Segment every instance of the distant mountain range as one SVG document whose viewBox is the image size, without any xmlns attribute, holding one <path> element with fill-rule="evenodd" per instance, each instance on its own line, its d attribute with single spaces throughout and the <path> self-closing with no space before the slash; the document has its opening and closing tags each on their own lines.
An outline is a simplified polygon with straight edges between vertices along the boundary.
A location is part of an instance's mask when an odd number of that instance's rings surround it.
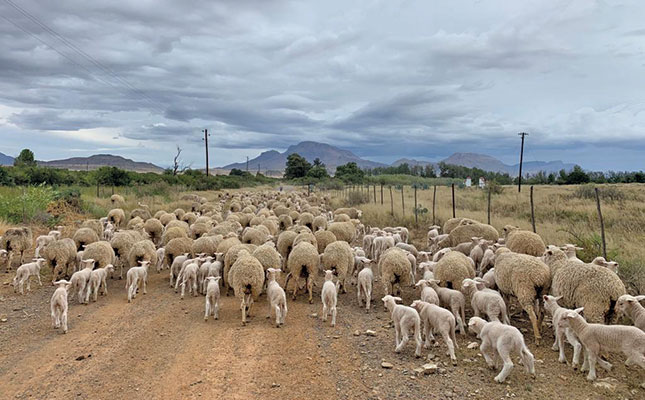
<svg viewBox="0 0 645 400">
<path fill-rule="evenodd" d="M 337 147 L 327 144 L 310 141 L 305 141 L 289 147 L 286 151 L 281 153 L 275 150 L 267 151 L 262 153 L 256 158 L 249 160 L 248 165 L 249 171 L 284 171 L 287 159 L 290 154 L 297 153 L 312 163 L 315 158 L 319 158 L 326 166 L 330 172 L 334 172 L 337 166 L 345 164 L 349 162 L 355 162 L 361 168 L 370 168 L 388 166 L 384 164 L 361 158 L 350 151 L 341 149 Z M 235 168 L 244 170 L 248 167 L 246 162 L 228 164 L 221 169 L 231 169 Z"/>
<path fill-rule="evenodd" d="M 99 154 L 86 157 L 77 157 L 60 160 L 44 161 L 38 161 L 38 165 L 53 168 L 75 170 L 92 170 L 97 169 L 103 166 L 112 166 L 131 171 L 140 172 L 148 172 L 161 173 L 164 169 L 151 163 L 134 161 L 123 157 L 107 154 Z"/>
<path fill-rule="evenodd" d="M 12 166 L 14 162 L 14 157 L 12 157 L 0 152 L 0 166 Z"/>
</svg>

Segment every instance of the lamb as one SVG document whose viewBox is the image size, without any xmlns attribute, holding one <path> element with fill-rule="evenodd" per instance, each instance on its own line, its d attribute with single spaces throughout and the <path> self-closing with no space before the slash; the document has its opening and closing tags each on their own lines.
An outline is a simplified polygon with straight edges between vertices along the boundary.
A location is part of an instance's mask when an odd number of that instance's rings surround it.
<svg viewBox="0 0 645 400">
<path fill-rule="evenodd" d="M 92 291 L 93 295 L 93 299 L 95 303 L 97 300 L 98 292 L 101 286 L 103 287 L 103 296 L 108 294 L 107 288 L 107 284 L 106 280 L 108 273 L 114 273 L 114 267 L 111 263 L 102 268 L 98 268 L 92 271 L 90 277 L 90 281 L 86 299 L 86 304 L 89 300 L 89 296 Z"/>
<path fill-rule="evenodd" d="M 188 263 L 179 274 L 181 278 L 181 294 L 180 298 L 183 300 L 184 298 L 186 285 L 189 289 L 189 295 L 192 291 L 193 296 L 197 296 L 197 289 L 198 285 L 197 278 L 197 273 L 199 269 L 200 265 L 196 261 L 198 260 L 193 260 L 193 262 Z M 178 280 L 179 283 L 179 277 Z"/>
<path fill-rule="evenodd" d="M 393 294 L 395 289 L 398 295 L 401 291 L 401 285 L 405 286 L 410 285 L 410 276 L 411 264 L 403 250 L 396 248 L 391 248 L 383 254 L 379 263 L 379 267 L 381 274 L 382 283 L 386 294 Z"/>
<path fill-rule="evenodd" d="M 505 244 L 512 252 L 530 255 L 537 257 L 540 257 L 545 252 L 546 248 L 544 242 L 540 236 L 533 232 L 522 230 L 515 226 L 507 225 L 503 229 L 503 235 L 505 239 Z"/>
<path fill-rule="evenodd" d="M 175 284 L 174 289 L 177 294 L 179 286 L 183 284 L 187 278 L 188 279 L 193 277 L 185 277 L 187 268 L 190 264 L 196 264 L 195 277 L 194 282 L 190 280 L 191 286 L 189 286 L 189 293 L 193 283 L 198 283 L 197 282 L 197 274 L 201 265 L 206 259 L 202 253 L 196 254 L 197 258 L 190 258 L 183 262 L 179 271 Z M 192 267 L 188 272 L 192 274 Z"/>
<path fill-rule="evenodd" d="M 63 333 L 67 333 L 68 327 L 67 321 L 68 307 L 68 288 L 70 287 L 71 283 L 65 280 L 60 280 L 55 282 L 54 281 L 55 290 L 50 301 L 50 307 L 53 327 L 57 329 L 62 326 Z"/>
<path fill-rule="evenodd" d="M 633 321 L 635 326 L 644 331 L 645 331 L 645 308 L 638 302 L 644 300 L 645 300 L 645 295 L 633 296 L 625 294 L 619 297 L 616 303 L 616 309 L 622 314 L 626 315 Z"/>
<path fill-rule="evenodd" d="M 249 316 L 254 299 L 258 297 L 264 285 L 264 269 L 258 260 L 251 256 L 247 250 L 242 250 L 234 264 L 232 266 L 228 274 L 228 280 L 234 289 L 236 297 L 241 298 L 242 324 L 246 326 L 247 315 Z M 308 245 L 304 243 L 299 246 Z"/>
<path fill-rule="evenodd" d="M 373 258 L 377 263 L 380 262 L 381 257 L 386 251 L 395 246 L 395 242 L 393 236 L 379 236 L 374 239 L 372 251 L 373 255 L 372 259 Z"/>
<path fill-rule="evenodd" d="M 482 312 L 487 315 L 490 321 L 500 321 L 499 316 L 501 313 L 503 323 L 509 325 L 510 323 L 507 313 L 506 305 L 501 295 L 497 292 L 490 289 L 486 289 L 483 283 L 470 279 L 464 279 L 462 289 L 466 295 L 471 297 L 471 307 L 473 308 L 474 316 L 479 318 L 480 312 Z"/>
<path fill-rule="evenodd" d="M 369 312 L 372 298 L 372 292 L 374 277 L 372 269 L 368 265 L 364 264 L 364 266 L 358 274 L 357 283 L 357 293 L 358 303 L 359 307 L 362 307 L 362 298 L 365 297 L 365 302 L 366 312 Z"/>
<path fill-rule="evenodd" d="M 40 257 L 40 253 L 44 247 L 45 247 L 53 242 L 58 239 L 55 236 L 51 235 L 51 232 L 47 235 L 42 235 L 37 237 L 36 240 L 36 247 L 34 256 L 35 258 L 39 258 Z M 58 232 L 58 233 L 60 237 L 60 232 Z"/>
<path fill-rule="evenodd" d="M 94 264 L 94 259 L 86 259 L 81 262 L 82 269 L 80 269 L 71 276 L 70 283 L 70 288 L 78 288 L 78 302 L 82 304 L 84 303 L 87 304 L 85 299 L 89 297 L 86 291 L 89 292 L 89 283 Z"/>
<path fill-rule="evenodd" d="M 421 320 L 417 309 L 395 303 L 403 300 L 399 297 L 394 297 L 388 294 L 382 298 L 385 308 L 391 313 L 391 317 L 395 328 L 395 352 L 399 354 L 409 340 L 409 333 L 412 329 L 416 344 L 415 357 L 421 357 L 421 349 L 422 345 L 421 334 Z"/>
<path fill-rule="evenodd" d="M 165 254 L 165 248 L 162 247 L 156 250 L 157 257 L 157 261 L 156 268 L 158 273 L 160 273 L 164 266 Z"/>
<path fill-rule="evenodd" d="M 458 251 L 462 253 L 467 256 L 469 256 L 473 248 L 479 244 L 483 239 L 479 237 L 472 237 L 469 241 L 457 244 L 457 245 L 452 248 L 454 251 Z"/>
<path fill-rule="evenodd" d="M 439 282 L 438 280 L 429 280 L 428 283 L 435 291 L 439 298 L 441 306 L 450 310 L 455 318 L 459 330 L 462 335 L 466 333 L 464 325 L 465 321 L 465 295 L 458 290 L 451 289 L 438 286 Z"/>
<path fill-rule="evenodd" d="M 435 341 L 433 334 L 433 330 L 441 335 L 448 348 L 447 356 L 449 355 L 454 366 L 457 362 L 454 349 L 458 346 L 455 335 L 455 318 L 451 312 L 435 304 L 428 303 L 421 300 L 415 300 L 410 306 L 417 311 L 424 325 L 425 341 L 424 348 L 430 348 L 431 344 L 431 340 Z"/>
<path fill-rule="evenodd" d="M 438 305 L 440 305 L 440 300 L 435 290 L 430 286 L 430 282 L 425 280 L 420 280 L 416 283 L 415 287 L 422 289 L 420 295 L 420 300 L 427 303 Z"/>
<path fill-rule="evenodd" d="M 552 323 L 554 330 L 555 341 L 552 347 L 553 350 L 559 350 L 559 357 L 558 361 L 562 363 L 566 363 L 566 358 L 564 348 L 564 342 L 565 336 L 569 343 L 573 346 L 574 350 L 572 365 L 574 369 L 578 369 L 582 346 L 576 336 L 572 329 L 562 326 L 560 323 L 562 316 L 567 309 L 559 306 L 557 302 L 561 297 L 556 297 L 548 295 L 544 295 L 543 298 L 545 310 L 552 316 Z"/>
<path fill-rule="evenodd" d="M 40 271 L 42 267 L 45 260 L 44 258 L 35 258 L 33 262 L 21 265 L 16 271 L 16 275 L 13 280 L 14 292 L 18 292 L 18 287 L 21 295 L 25 294 L 23 289 L 25 281 L 27 284 L 27 290 L 30 291 L 30 283 L 29 278 L 33 276 L 37 277 L 39 285 L 42 286 Z"/>
<path fill-rule="evenodd" d="M 274 310 L 276 319 L 276 327 L 279 327 L 284 324 L 288 309 L 287 310 L 286 293 L 276 280 L 276 275 L 280 273 L 281 269 L 271 268 L 267 268 L 267 278 L 268 282 L 266 292 L 267 290 L 267 297 L 269 301 L 269 308 L 267 318 L 270 318 L 272 309 Z"/>
<path fill-rule="evenodd" d="M 217 320 L 219 319 L 219 303 L 220 297 L 219 280 L 222 278 L 219 276 L 213 276 L 205 278 L 206 286 L 205 305 L 205 311 L 204 320 L 208 321 L 209 316 L 213 315 L 214 319 Z"/>
<path fill-rule="evenodd" d="M 585 318 L 591 322 L 600 322 L 604 320 L 607 323 L 613 319 L 615 304 L 619 297 L 627 293 L 624 284 L 617 275 L 605 267 L 589 264 L 582 264 L 575 262 L 571 262 L 563 251 L 555 247 L 550 247 L 544 254 L 543 259 L 550 268 L 552 279 L 552 294 L 556 296 L 563 296 L 561 303 L 566 308 L 584 307 Z"/>
<path fill-rule="evenodd" d="M 339 280 L 334 285 L 333 278 L 335 273 L 331 270 L 325 270 L 325 281 L 322 288 L 321 294 L 321 298 L 323 307 L 322 312 L 322 321 L 327 321 L 328 313 L 331 313 L 331 326 L 334 327 L 336 322 L 337 304 L 337 294 L 339 287 Z"/>
<path fill-rule="evenodd" d="M 430 227 L 427 233 L 427 247 L 431 247 L 434 242 L 433 239 L 437 237 L 439 234 L 440 227 L 436 225 L 434 225 Z"/>
<path fill-rule="evenodd" d="M 147 294 L 146 288 L 148 276 L 147 276 L 149 261 L 140 261 L 140 266 L 130 268 L 127 273 L 126 278 L 126 283 L 125 287 L 128 293 L 127 292 L 128 304 L 136 297 L 136 293 L 139 286 L 139 282 L 141 282 L 143 294 Z"/>
<path fill-rule="evenodd" d="M 471 279 L 475 277 L 475 272 L 470 260 L 468 257 L 461 253 L 456 251 L 449 251 L 438 260 L 434 270 L 435 279 L 439 280 L 449 288 L 461 288 L 463 280 L 469 278 Z"/>
<path fill-rule="evenodd" d="M 578 313 L 583 311 L 583 307 L 578 309 L 565 311 L 562 317 L 561 321 L 573 330 L 585 349 L 585 365 L 588 359 L 589 372 L 587 376 L 587 380 L 596 380 L 596 371 L 595 367 L 601 352 L 622 352 L 627 358 L 625 365 L 629 366 L 635 363 L 645 370 L 645 332 L 634 326 L 614 325 L 606 325 L 589 323 Z M 611 363 L 606 366 L 610 367 Z"/>
<path fill-rule="evenodd" d="M 477 243 L 471 250 L 468 256 L 474 261 L 477 271 L 481 270 L 480 266 L 483 260 L 484 255 L 488 247 L 492 243 L 483 239 L 479 239 Z"/>
<path fill-rule="evenodd" d="M 292 300 L 295 300 L 299 286 L 300 279 L 305 279 L 308 293 L 309 304 L 313 302 L 313 279 L 320 263 L 316 247 L 309 243 L 303 242 L 294 247 L 287 262 L 289 272 L 286 279 L 285 288 L 288 288 L 288 283 L 291 278 L 295 279 Z"/>
<path fill-rule="evenodd" d="M 476 278 L 481 280 L 487 288 L 495 290 L 497 289 L 497 285 L 495 279 L 495 268 L 492 268 L 486 272 L 481 278 Z"/>
<path fill-rule="evenodd" d="M 482 339 L 480 350 L 490 368 L 496 368 L 500 358 L 503 362 L 503 367 L 501 371 L 494 379 L 497 383 L 503 383 L 513 369 L 513 363 L 511 357 L 512 352 L 520 353 L 519 354 L 527 372 L 535 379 L 534 357 L 526 345 L 523 337 L 520 331 L 516 328 L 512 326 L 503 324 L 498 321 L 488 322 L 478 317 L 472 317 L 469 321 L 468 326 L 473 331 Z"/>
<path fill-rule="evenodd" d="M 494 271 L 495 281 L 501 293 L 507 297 L 511 295 L 516 296 L 523 310 L 527 313 L 532 324 L 536 343 L 540 342 L 541 338 L 540 331 L 543 315 L 540 306 L 539 298 L 546 294 L 551 286 L 551 277 L 550 268 L 538 258 L 524 254 L 514 253 L 506 248 L 501 248 L 496 251 L 495 273 Z"/>
<path fill-rule="evenodd" d="M 493 248 L 488 248 L 485 250 L 478 267 L 477 271 L 480 276 L 487 273 L 489 269 L 494 267 L 495 261 L 495 252 L 497 248 L 494 244 Z"/>
<path fill-rule="evenodd" d="M 174 287 L 173 283 L 175 279 L 179 280 L 179 274 L 183 264 L 190 259 L 190 253 L 185 253 L 176 257 L 175 257 L 170 267 L 170 288 Z"/>
<path fill-rule="evenodd" d="M 115 227 L 112 223 L 108 222 L 104 229 L 103 234 L 103 240 L 107 241 L 111 241 L 114 235 L 115 231 Z"/>
<path fill-rule="evenodd" d="M 337 279 L 339 286 L 342 290 L 343 293 L 347 293 L 346 284 L 346 277 L 353 274 L 354 258 L 351 248 L 347 242 L 341 241 L 337 241 L 330 244 L 326 247 L 324 252 L 320 257 L 322 267 L 327 270 L 332 270 Z"/>
<path fill-rule="evenodd" d="M 82 253 L 81 259 L 94 259 L 94 268 L 102 268 L 110 264 L 114 264 L 115 260 L 115 254 L 113 249 L 110 243 L 106 241 L 99 241 L 88 245 L 84 249 Z"/>
<path fill-rule="evenodd" d="M 578 262 L 581 263 L 585 263 L 577 257 L 576 251 L 579 251 L 584 249 L 581 247 L 576 246 L 573 244 L 566 244 L 560 247 L 560 249 L 564 251 L 570 261 Z M 601 259 L 604 261 L 604 258 Z M 593 260 L 592 263 L 594 263 Z M 597 264 L 600 265 L 602 264 Z"/>
<path fill-rule="evenodd" d="M 399 242 L 394 246 L 405 250 L 414 255 L 415 258 L 417 258 L 419 254 L 419 253 L 415 246 L 404 242 Z"/>
<path fill-rule="evenodd" d="M 608 261 L 603 257 L 599 256 L 601 257 L 597 257 L 593 260 L 592 260 L 591 264 L 602 266 L 607 268 L 613 272 L 617 274 L 619 265 L 618 262 L 612 261 Z"/>
</svg>

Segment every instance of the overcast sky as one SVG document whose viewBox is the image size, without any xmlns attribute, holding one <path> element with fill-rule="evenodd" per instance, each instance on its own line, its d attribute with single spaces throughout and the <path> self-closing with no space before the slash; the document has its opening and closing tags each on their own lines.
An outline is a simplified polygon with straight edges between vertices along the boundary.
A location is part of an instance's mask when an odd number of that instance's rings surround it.
<svg viewBox="0 0 645 400">
<path fill-rule="evenodd" d="M 109 152 L 167 167 L 178 144 L 195 167 L 204 165 L 201 128 L 210 128 L 211 165 L 221 166 L 270 149 L 282 150 L 302 140 L 320 141 L 346 148 L 368 159 L 387 162 L 403 157 L 438 160 L 456 152 L 478 152 L 493 155 L 508 163 L 518 163 L 519 131 L 528 131 L 525 161 L 561 159 L 591 169 L 645 169 L 645 4 L 642 0 L 500 1 L 486 0 L 384 1 L 154 0 L 60 0 L 54 1 L 0 0 L 0 152 L 14 155 L 27 146 L 44 160 Z"/>
</svg>

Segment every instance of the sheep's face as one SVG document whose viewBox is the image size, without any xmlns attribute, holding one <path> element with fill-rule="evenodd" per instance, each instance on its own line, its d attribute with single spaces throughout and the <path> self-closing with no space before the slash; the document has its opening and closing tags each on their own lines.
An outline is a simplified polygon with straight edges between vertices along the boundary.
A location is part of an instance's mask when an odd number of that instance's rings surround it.
<svg viewBox="0 0 645 400">
<path fill-rule="evenodd" d="M 469 330 L 474 332 L 478 335 L 480 334 L 482 329 L 487 322 L 482 319 L 478 317 L 473 317 L 469 320 L 468 324 L 468 328 Z"/>
<path fill-rule="evenodd" d="M 544 295 L 543 298 L 544 305 L 545 307 L 549 304 L 553 304 L 557 305 L 557 301 L 561 299 L 562 297 L 563 296 L 559 296 L 555 297 L 550 295 Z"/>
</svg>

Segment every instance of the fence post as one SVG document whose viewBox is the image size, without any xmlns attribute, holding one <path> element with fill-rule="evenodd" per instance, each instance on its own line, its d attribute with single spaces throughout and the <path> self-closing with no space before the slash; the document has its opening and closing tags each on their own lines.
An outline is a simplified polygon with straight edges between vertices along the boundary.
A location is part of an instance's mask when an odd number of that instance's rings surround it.
<svg viewBox="0 0 645 400">
<path fill-rule="evenodd" d="M 414 210 L 415 220 L 415 224 L 418 225 L 418 215 L 417 196 L 417 186 L 418 185 L 414 184 Z"/>
<path fill-rule="evenodd" d="M 376 204 L 377 201 L 376 196 L 376 186 L 374 183 L 373 188 L 373 193 L 374 203 Z"/>
<path fill-rule="evenodd" d="M 392 187 L 390 184 L 389 189 L 390 193 L 391 207 L 391 215 L 394 216 L 393 198 L 392 190 Z"/>
<path fill-rule="evenodd" d="M 438 186 L 434 185 L 433 193 L 432 210 L 432 216 L 433 220 L 432 224 L 435 225 L 435 211 L 436 193 L 437 187 Z"/>
<path fill-rule="evenodd" d="M 384 202 L 383 197 L 383 183 L 381 183 L 380 190 L 381 188 L 380 192 L 380 196 L 381 204 L 382 206 Z"/>
<path fill-rule="evenodd" d="M 452 212 L 453 218 L 456 218 L 455 201 L 455 185 L 453 182 L 451 186 L 452 194 Z"/>
<path fill-rule="evenodd" d="M 599 190 L 596 186 L 595 191 L 596 201 L 597 205 L 597 209 L 599 217 L 601 229 L 601 235 L 603 251 L 603 256 L 606 260 L 607 258 L 606 242 L 604 224 L 601 209 L 599 193 Z"/>
<path fill-rule="evenodd" d="M 491 189 L 492 188 L 488 187 L 488 195 L 487 214 L 487 222 L 489 226 L 491 223 Z"/>
<path fill-rule="evenodd" d="M 404 194 L 404 186 L 403 184 L 401 189 L 402 207 L 402 213 L 404 217 L 405 215 L 405 211 Z"/>
<path fill-rule="evenodd" d="M 533 188 L 534 190 L 533 184 L 530 188 L 530 200 L 531 212 L 531 216 L 533 232 L 536 233 L 535 217 L 534 210 L 534 205 Z"/>
</svg>

